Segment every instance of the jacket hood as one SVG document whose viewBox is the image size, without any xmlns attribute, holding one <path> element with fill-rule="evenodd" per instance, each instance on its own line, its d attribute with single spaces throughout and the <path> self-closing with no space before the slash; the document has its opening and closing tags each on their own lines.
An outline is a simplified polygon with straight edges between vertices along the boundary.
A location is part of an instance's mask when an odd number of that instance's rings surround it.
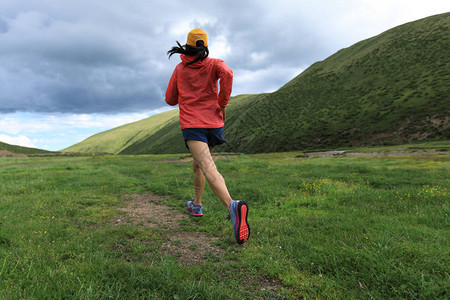
<svg viewBox="0 0 450 300">
<path fill-rule="evenodd" d="M 200 68 L 206 65 L 206 64 L 210 58 L 208 57 L 207 56 L 204 60 L 193 63 L 194 64 L 187 65 L 187 67 L 192 68 Z M 189 56 L 181 54 L 180 57 L 182 61 L 182 63 L 186 65 L 186 64 L 190 62 L 196 58 L 195 56 Z"/>
</svg>

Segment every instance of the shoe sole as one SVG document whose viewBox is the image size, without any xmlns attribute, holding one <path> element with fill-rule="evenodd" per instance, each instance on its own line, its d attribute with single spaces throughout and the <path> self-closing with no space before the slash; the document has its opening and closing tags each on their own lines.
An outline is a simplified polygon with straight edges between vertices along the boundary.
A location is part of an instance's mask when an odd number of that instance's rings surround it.
<svg viewBox="0 0 450 300">
<path fill-rule="evenodd" d="M 188 211 L 192 213 L 192 215 L 197 217 L 198 216 L 203 216 L 203 214 L 198 214 L 194 213 L 194 211 L 187 206 L 185 204 L 185 207 Z"/>
<path fill-rule="evenodd" d="M 237 219 L 235 233 L 235 237 L 238 244 L 242 244 L 246 242 L 248 239 L 250 235 L 250 227 L 247 220 L 248 210 L 248 206 L 246 202 L 244 201 L 239 201 L 237 207 L 237 214 L 236 212 Z"/>
</svg>

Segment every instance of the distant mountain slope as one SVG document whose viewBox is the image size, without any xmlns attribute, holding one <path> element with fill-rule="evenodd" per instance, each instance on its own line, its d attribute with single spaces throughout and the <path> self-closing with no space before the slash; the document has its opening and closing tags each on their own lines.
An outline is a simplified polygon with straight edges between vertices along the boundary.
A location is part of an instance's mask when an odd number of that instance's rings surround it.
<svg viewBox="0 0 450 300">
<path fill-rule="evenodd" d="M 77 144 L 76 144 L 61 151 L 68 152 L 66 151 L 85 153 L 119 153 L 124 149 L 135 143 L 139 143 L 142 139 L 148 139 L 151 135 L 160 130 L 169 123 L 171 120 L 178 121 L 178 110 L 174 110 L 162 113 L 161 113 L 139 121 L 131 123 L 103 132 L 96 134 Z"/>
<path fill-rule="evenodd" d="M 277 91 L 269 94 L 243 95 L 231 98 L 224 135 L 228 142 L 217 150 L 252 153 L 364 145 L 392 144 L 423 140 L 450 139 L 450 31 L 450 13 L 445 13 L 402 25 L 340 51 L 326 59 L 313 65 Z M 129 154 L 186 152 L 177 118 L 172 118 L 151 134 L 125 146 L 118 153 Z"/>
<path fill-rule="evenodd" d="M 342 50 L 323 61 L 315 64 L 276 92 L 256 99 L 244 111 L 240 109 L 238 119 L 228 126 L 226 133 L 229 140 L 226 150 L 244 152 L 261 152 L 284 151 L 297 149 L 346 146 L 365 144 L 401 143 L 416 140 L 449 138 L 450 94 L 450 14 L 446 13 L 403 25 Z"/>
<path fill-rule="evenodd" d="M 44 150 L 35 148 L 25 147 L 7 144 L 7 143 L 0 142 L 0 151 L 4 150 L 15 154 L 38 154 L 53 153 L 50 151 Z"/>
</svg>

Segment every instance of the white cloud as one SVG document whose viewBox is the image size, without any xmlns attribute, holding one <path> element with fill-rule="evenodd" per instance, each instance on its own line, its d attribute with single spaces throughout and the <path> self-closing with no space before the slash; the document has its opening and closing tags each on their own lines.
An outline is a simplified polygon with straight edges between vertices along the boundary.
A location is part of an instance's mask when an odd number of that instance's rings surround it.
<svg viewBox="0 0 450 300">
<path fill-rule="evenodd" d="M 232 55 L 232 49 L 228 41 L 227 40 L 226 36 L 222 35 L 217 36 L 213 37 L 207 42 L 209 43 L 209 47 L 208 47 L 210 51 L 211 57 L 214 57 L 219 58 L 225 60 L 231 55 Z"/>
<path fill-rule="evenodd" d="M 63 149 L 79 142 L 94 134 L 126 124 L 147 118 L 152 115 L 173 109 L 172 107 L 164 107 L 155 110 L 139 113 L 107 115 L 103 114 L 52 114 L 22 113 L 0 114 L 0 140 L 9 144 L 40 148 L 54 151 Z M 32 140 L 27 136 L 36 137 Z"/>
<path fill-rule="evenodd" d="M 267 52 L 254 52 L 250 54 L 250 60 L 252 65 L 256 65 L 256 66 L 260 65 L 267 64 L 267 60 L 269 56 Z"/>
<path fill-rule="evenodd" d="M 332 25 L 325 29 L 330 33 L 330 37 L 335 36 L 331 43 L 334 43 L 343 38 L 351 43 L 377 35 L 389 29 L 421 18 L 450 11 L 450 1 L 444 0 L 430 0 L 426 1 L 420 0 L 379 0 L 375 1 L 371 0 L 349 0 L 347 1 L 342 1 L 340 6 L 336 8 L 340 11 L 330 18 Z M 324 22 L 324 24 L 330 24 L 330 22 Z"/>
<path fill-rule="evenodd" d="M 35 142 L 26 136 L 22 135 L 18 136 L 10 136 L 2 134 L 0 134 L 0 141 L 8 144 L 34 148 L 36 147 Z"/>
<path fill-rule="evenodd" d="M 255 93 L 262 93 L 273 92 L 280 88 L 278 82 L 282 82 L 286 83 L 302 72 L 303 70 L 299 68 L 283 66 L 284 65 L 272 65 L 264 69 L 248 70 L 239 69 L 234 71 L 234 77 L 233 94 L 237 95 L 240 94 L 247 94 L 247 90 L 255 91 Z M 259 81 L 254 81 L 255 76 L 261 80 Z"/>
<path fill-rule="evenodd" d="M 26 132 L 29 134 L 33 134 L 41 132 L 51 131 L 55 128 L 55 124 L 47 121 L 43 122 L 44 117 L 33 114 L 2 114 L 0 117 L 0 133 L 4 133 L 12 135 L 17 135 L 21 133 Z"/>
<path fill-rule="evenodd" d="M 59 129 L 83 129 L 87 128 L 106 129 L 143 119 L 155 113 L 153 111 L 146 113 L 142 113 L 115 115 L 87 114 L 48 114 L 26 113 L 4 114 L 0 116 L 0 132 L 16 135 L 23 132 L 33 133 L 42 132 L 50 132 Z"/>
<path fill-rule="evenodd" d="M 99 128 L 108 129 L 112 128 L 146 118 L 150 115 L 148 114 L 142 113 L 134 113 L 136 114 L 116 115 L 103 115 L 95 114 L 91 115 L 85 114 L 76 115 L 76 114 L 66 116 L 64 119 L 59 121 L 60 125 L 70 128 Z"/>
</svg>

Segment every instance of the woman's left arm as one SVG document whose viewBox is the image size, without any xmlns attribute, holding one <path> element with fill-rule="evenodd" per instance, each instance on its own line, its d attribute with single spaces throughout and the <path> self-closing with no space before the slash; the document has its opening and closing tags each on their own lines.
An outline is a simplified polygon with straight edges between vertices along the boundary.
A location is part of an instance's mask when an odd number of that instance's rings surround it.
<svg viewBox="0 0 450 300">
<path fill-rule="evenodd" d="M 171 77 L 166 91 L 165 100 L 166 103 L 172 106 L 174 106 L 178 104 L 178 97 L 177 78 L 177 69 L 176 67 Z"/>
</svg>

